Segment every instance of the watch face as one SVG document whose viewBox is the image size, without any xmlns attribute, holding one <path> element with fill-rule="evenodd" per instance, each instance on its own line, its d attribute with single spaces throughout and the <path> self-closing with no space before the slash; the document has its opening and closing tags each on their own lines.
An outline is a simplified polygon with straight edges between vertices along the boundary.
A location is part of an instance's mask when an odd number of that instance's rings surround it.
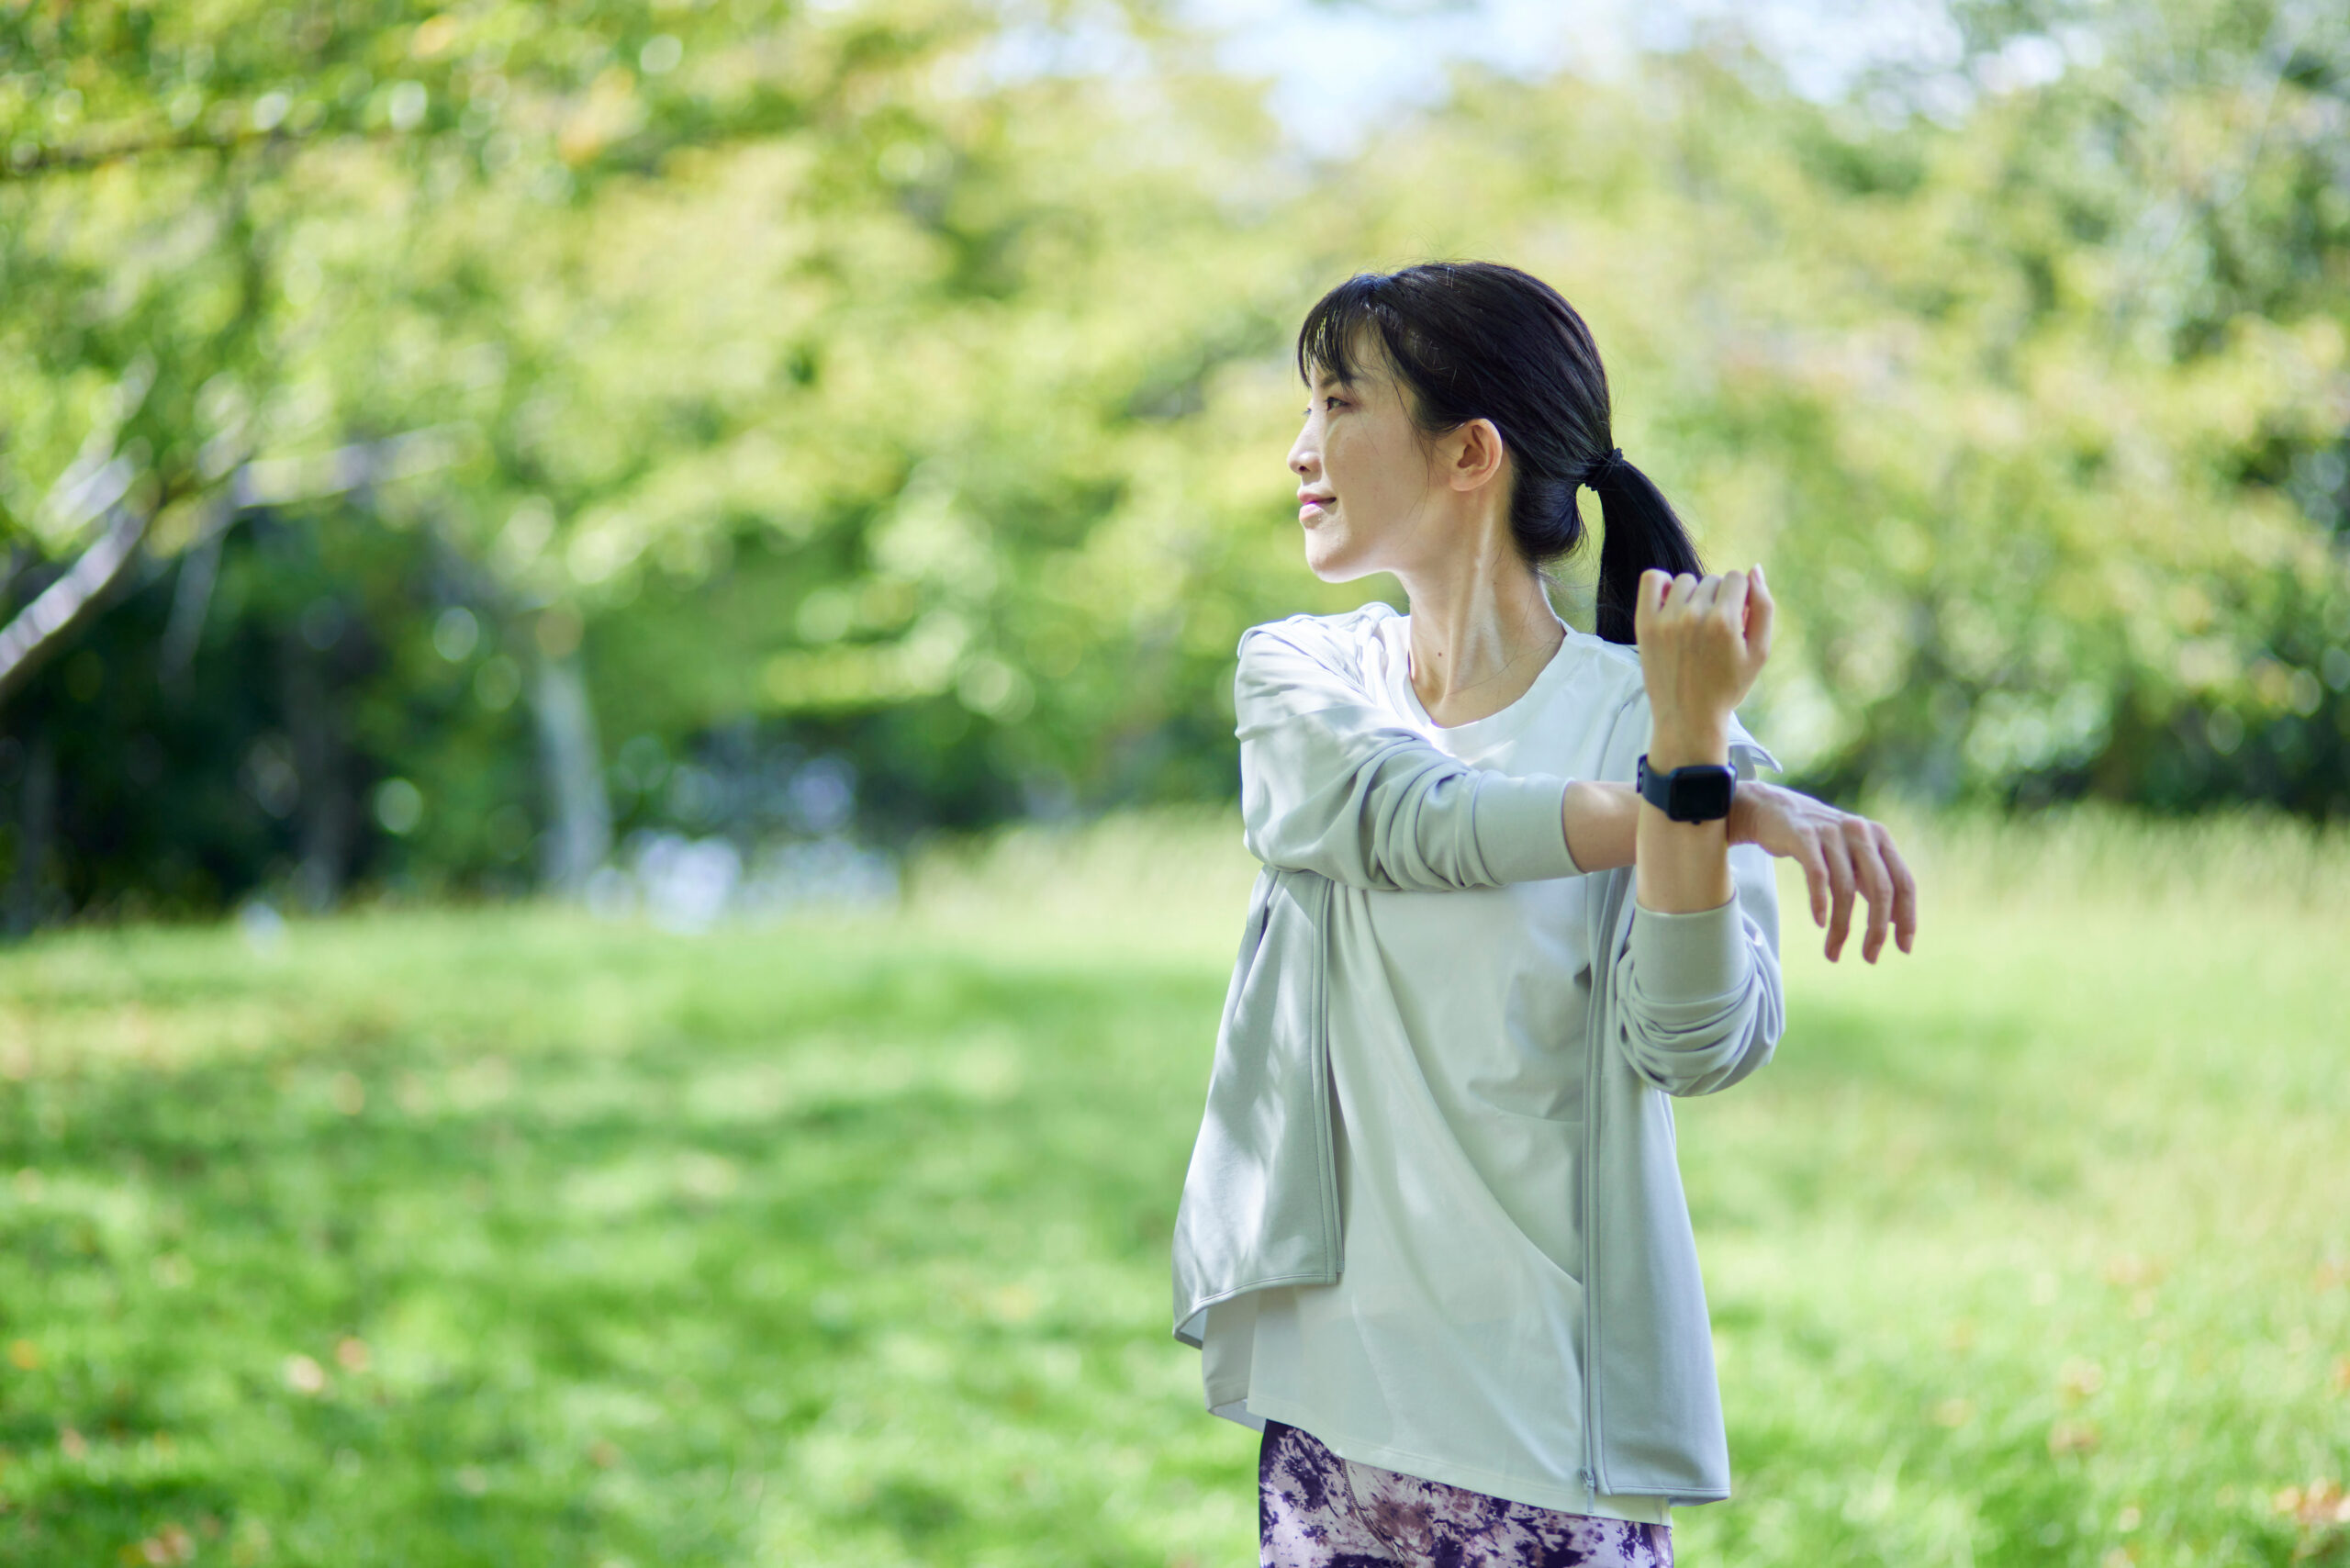
<svg viewBox="0 0 2350 1568">
<path fill-rule="evenodd" d="M 1672 780 L 1673 805 L 1667 816 L 1683 822 L 1705 822 L 1725 817 L 1729 812 L 1734 775 L 1728 767 L 1709 767 L 1677 769 Z"/>
</svg>

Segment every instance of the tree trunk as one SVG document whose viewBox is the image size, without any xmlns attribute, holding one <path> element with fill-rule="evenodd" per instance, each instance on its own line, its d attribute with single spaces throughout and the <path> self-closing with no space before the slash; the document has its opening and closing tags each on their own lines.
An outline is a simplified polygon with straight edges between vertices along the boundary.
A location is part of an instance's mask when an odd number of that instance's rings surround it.
<svg viewBox="0 0 2350 1568">
<path fill-rule="evenodd" d="M 37 734 L 32 737 L 19 794 L 16 860 L 8 890 L 6 928 L 11 936 L 22 937 L 41 924 L 45 915 L 45 874 L 54 836 L 58 782 L 55 746 L 48 734 Z"/>
<path fill-rule="evenodd" d="M 541 656 L 533 675 L 532 702 L 551 821 L 543 840 L 543 875 L 549 888 L 566 898 L 582 894 L 588 878 L 605 860 L 610 852 L 611 819 L 593 711 L 576 653 L 561 658 Z"/>
<path fill-rule="evenodd" d="M 337 708 L 321 663 L 296 631 L 286 633 L 280 646 L 284 717 L 292 744 L 298 788 L 297 895 L 301 906 L 312 913 L 324 913 L 336 902 L 351 855 L 353 812 Z"/>
<path fill-rule="evenodd" d="M 226 531 L 224 523 L 209 527 L 200 539 L 180 555 L 173 605 L 159 650 L 159 679 L 165 692 L 175 695 L 185 692 L 218 576 Z"/>
</svg>

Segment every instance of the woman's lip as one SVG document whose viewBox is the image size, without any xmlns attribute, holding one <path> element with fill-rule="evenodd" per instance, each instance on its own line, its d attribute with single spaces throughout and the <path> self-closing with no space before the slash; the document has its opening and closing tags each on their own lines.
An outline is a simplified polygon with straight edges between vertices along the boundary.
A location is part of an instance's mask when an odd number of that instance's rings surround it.
<svg viewBox="0 0 2350 1568">
<path fill-rule="evenodd" d="M 1301 522 L 1306 521 L 1313 513 L 1328 510 L 1330 504 L 1329 500 L 1317 498 L 1305 501 L 1299 507 L 1299 519 Z"/>
</svg>

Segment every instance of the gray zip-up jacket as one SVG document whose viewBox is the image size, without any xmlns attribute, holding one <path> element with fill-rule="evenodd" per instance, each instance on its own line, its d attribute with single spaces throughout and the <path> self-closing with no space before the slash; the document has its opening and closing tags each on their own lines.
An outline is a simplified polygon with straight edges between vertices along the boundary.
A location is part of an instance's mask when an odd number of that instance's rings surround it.
<svg viewBox="0 0 2350 1568">
<path fill-rule="evenodd" d="M 1203 1123 L 1185 1182 L 1174 1235 L 1174 1334 L 1197 1347 L 1209 1306 L 1259 1288 L 1336 1282 L 1343 1260 L 1333 1149 L 1326 1019 L 1327 925 L 1334 884 L 1384 890 L 1459 890 L 1578 873 L 1563 839 L 1561 778 L 1506 776 L 1455 760 L 1375 705 L 1348 617 L 1292 617 L 1243 635 L 1236 687 L 1246 843 L 1261 862 L 1224 1011 Z M 1658 1495 L 1684 1505 L 1728 1497 L 1730 1478 L 1703 1287 L 1675 1156 L 1670 1095 L 1716 1092 L 1767 1061 L 1783 1028 L 1775 893 L 1769 857 L 1749 846 L 1731 850 L 1738 919 L 1697 924 L 1727 946 L 1694 964 L 1637 922 L 1630 868 L 1607 871 L 1590 899 L 1588 1039 L 1560 1044 L 1583 1053 L 1589 1119 L 1582 1141 L 1583 1481 L 1595 1495 Z M 1649 736 L 1648 709 L 1635 652 L 1622 648 L 1602 778 L 1629 780 Z M 1776 761 L 1734 725 L 1731 760 L 1742 778 Z M 1722 992 L 1688 1001 L 1671 969 L 1729 978 Z"/>
</svg>

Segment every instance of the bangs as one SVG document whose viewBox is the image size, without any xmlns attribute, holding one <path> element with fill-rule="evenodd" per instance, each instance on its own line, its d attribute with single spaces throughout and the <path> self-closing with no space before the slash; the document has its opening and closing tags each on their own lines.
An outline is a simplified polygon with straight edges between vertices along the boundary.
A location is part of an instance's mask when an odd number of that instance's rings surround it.
<svg viewBox="0 0 2350 1568">
<path fill-rule="evenodd" d="M 1316 369 L 1341 382 L 1354 381 L 1359 365 L 1354 349 L 1364 328 L 1375 328 L 1391 360 L 1397 358 L 1393 337 L 1395 324 L 1378 300 L 1379 290 L 1391 280 L 1384 274 L 1360 274 L 1327 292 L 1310 310 L 1300 329 L 1295 357 L 1300 376 L 1310 387 Z"/>
</svg>

